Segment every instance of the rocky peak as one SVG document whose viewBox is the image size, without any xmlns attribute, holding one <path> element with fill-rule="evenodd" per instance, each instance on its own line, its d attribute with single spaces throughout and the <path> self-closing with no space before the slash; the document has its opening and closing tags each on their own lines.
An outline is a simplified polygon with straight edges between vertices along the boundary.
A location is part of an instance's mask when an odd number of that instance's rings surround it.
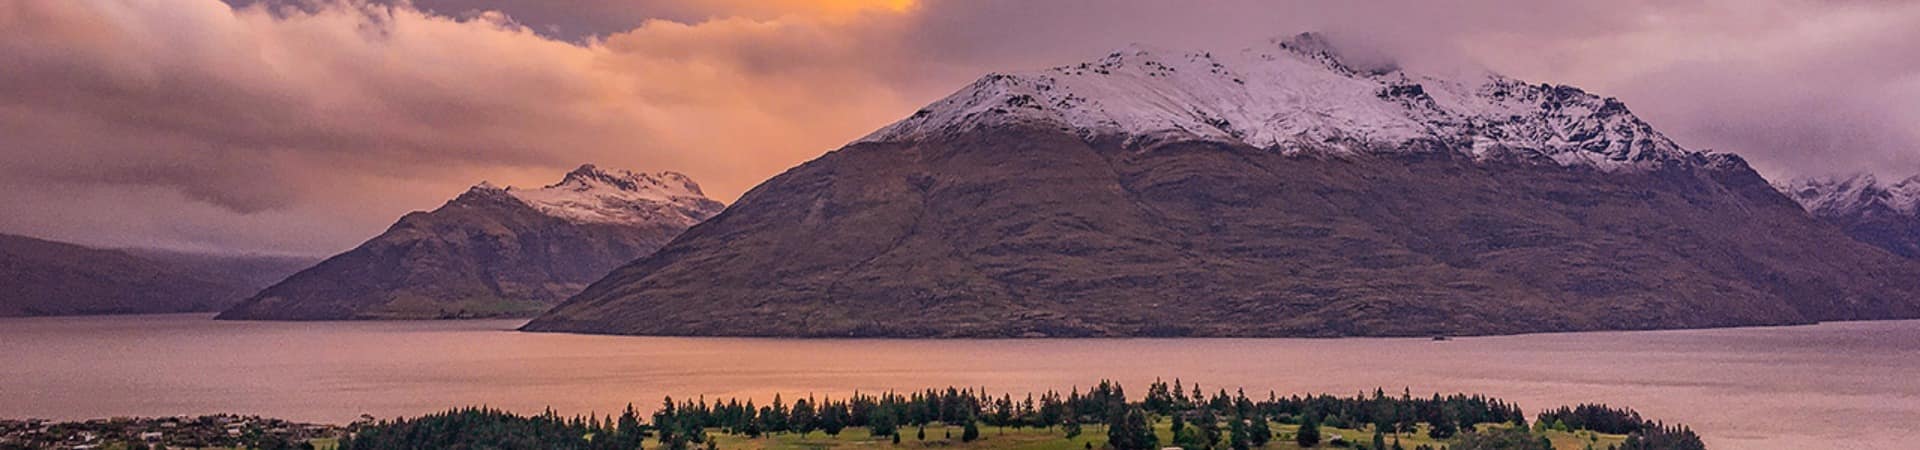
<svg viewBox="0 0 1920 450">
<path fill-rule="evenodd" d="M 628 191 L 656 191 L 672 195 L 704 196 L 702 190 L 689 176 L 675 172 L 665 171 L 648 174 L 616 169 L 610 170 L 600 168 L 593 164 L 585 164 L 566 174 L 561 182 L 546 187 L 546 189 L 563 188 L 579 191 L 606 188 Z"/>
<path fill-rule="evenodd" d="M 645 173 L 614 169 L 604 169 L 592 164 L 585 164 L 569 172 L 557 183 L 534 189 L 500 186 L 487 182 L 478 183 L 451 203 L 478 204 L 484 201 L 510 201 L 527 205 L 546 214 L 576 222 L 640 225 L 666 223 L 690 226 L 718 213 L 725 206 L 705 196 L 699 185 L 686 175 L 668 171 Z"/>
</svg>

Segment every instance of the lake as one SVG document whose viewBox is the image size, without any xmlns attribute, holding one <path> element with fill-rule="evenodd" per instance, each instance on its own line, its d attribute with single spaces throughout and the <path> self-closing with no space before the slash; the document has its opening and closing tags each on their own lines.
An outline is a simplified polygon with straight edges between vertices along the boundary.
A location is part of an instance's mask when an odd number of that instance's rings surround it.
<svg viewBox="0 0 1920 450">
<path fill-rule="evenodd" d="M 1586 401 L 1631 406 L 1650 418 L 1688 423 L 1714 448 L 1920 448 L 1920 321 L 1856 322 L 1773 328 L 1553 334 L 1432 340 L 1422 339 L 821 340 L 622 337 L 512 332 L 521 321 L 361 322 L 272 323 L 211 321 L 207 315 L 151 316 L 0 319 L 0 417 L 70 419 L 230 412 L 344 424 L 365 413 L 384 418 L 482 404 L 530 413 L 550 406 L 565 414 L 615 412 L 630 403 L 649 410 L 664 396 L 792 396 L 960 385 L 1016 394 L 1083 387 L 1105 377 L 1122 382 L 1136 396 L 1156 377 L 1200 382 L 1206 390 L 1245 388 L 1249 395 L 1389 391 L 1482 393 L 1517 402 L 1531 412 Z"/>
</svg>

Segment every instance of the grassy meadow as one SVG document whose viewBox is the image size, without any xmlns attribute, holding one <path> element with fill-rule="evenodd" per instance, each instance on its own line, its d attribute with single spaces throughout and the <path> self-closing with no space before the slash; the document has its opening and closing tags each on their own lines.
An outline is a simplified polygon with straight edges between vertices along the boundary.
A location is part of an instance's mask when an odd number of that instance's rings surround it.
<svg viewBox="0 0 1920 450">
<path fill-rule="evenodd" d="M 1060 429 L 982 427 L 980 440 L 962 443 L 960 425 L 927 426 L 925 440 L 917 439 L 917 427 L 901 427 L 901 443 L 896 446 L 886 437 L 876 438 L 864 427 L 848 427 L 836 437 L 817 431 L 804 436 L 792 432 L 755 438 L 726 434 L 717 429 L 708 431 L 720 449 L 775 450 L 888 448 L 918 449 L 923 448 L 1045 450 L 1079 450 L 1104 448 L 1107 438 L 1104 426 L 1093 424 L 1084 427 L 1081 435 L 1069 440 Z M 1591 442 L 1593 448 L 1602 449 L 1623 443 L 1627 436 L 1584 432 L 1549 431 L 1539 433 L 1551 439 L 1556 449 L 1582 450 Z M 1338 435 L 1351 444 L 1347 447 L 1370 445 L 1373 434 L 1372 428 L 1354 429 L 1322 426 L 1323 442 L 1315 448 L 1339 448 L 1329 441 Z M 1298 426 L 1272 422 L 1275 437 L 1263 449 L 1300 449 L 1293 439 Z M 1398 434 L 1401 445 L 1409 450 L 1424 443 L 1438 448 L 1447 443 L 1427 437 L 1423 424 L 1419 432 Z M 1172 445 L 1171 421 L 1163 418 L 1153 425 L 1163 447 Z M 1396 435 L 1388 434 L 1387 439 L 1390 446 Z"/>
</svg>

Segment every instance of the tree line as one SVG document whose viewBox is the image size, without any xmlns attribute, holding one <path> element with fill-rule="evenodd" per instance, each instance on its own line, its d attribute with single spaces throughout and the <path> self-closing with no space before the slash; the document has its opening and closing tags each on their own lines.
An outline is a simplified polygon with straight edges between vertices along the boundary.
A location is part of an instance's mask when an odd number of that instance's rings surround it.
<svg viewBox="0 0 1920 450">
<path fill-rule="evenodd" d="M 550 411 L 529 418 L 487 408 L 468 408 L 420 417 L 358 425 L 350 438 L 341 440 L 340 450 L 379 450 L 421 448 L 541 448 L 594 450 L 655 448 L 670 450 L 716 447 L 709 430 L 752 438 L 778 434 L 838 436 L 846 428 L 863 427 L 874 437 L 898 442 L 907 429 L 923 440 L 928 424 L 959 425 L 963 442 L 980 439 L 980 426 L 1059 430 L 1069 438 L 1081 436 L 1085 424 L 1105 427 L 1108 448 L 1116 450 L 1157 450 L 1164 447 L 1152 425 L 1161 420 L 1171 420 L 1171 446 L 1190 450 L 1262 448 L 1275 436 L 1270 423 L 1300 425 L 1290 438 L 1303 447 L 1322 443 L 1321 426 L 1358 429 L 1371 425 L 1376 433 L 1373 444 L 1358 446 L 1382 450 L 1389 448 L 1381 433 L 1415 432 L 1422 423 L 1430 436 L 1442 440 L 1473 433 L 1489 424 L 1504 424 L 1499 430 L 1528 430 L 1527 418 L 1518 406 L 1486 396 L 1458 394 L 1416 397 L 1406 390 L 1396 395 L 1381 390 L 1344 397 L 1328 395 L 1251 397 L 1241 390 L 1205 390 L 1199 385 L 1155 380 L 1136 401 L 1119 384 L 1104 380 L 1086 389 L 1023 395 L 993 394 L 982 388 L 951 387 L 910 392 L 856 393 L 841 398 L 807 396 L 789 401 L 779 394 L 763 405 L 752 399 L 665 399 L 646 421 L 630 405 L 621 415 L 562 417 Z M 1540 422 L 1613 433 L 1622 417 L 1639 418 L 1629 410 L 1584 405 L 1541 413 Z M 1698 437 L 1685 428 L 1643 423 L 1634 428 L 1627 448 L 1697 448 Z"/>
<path fill-rule="evenodd" d="M 1611 434 L 1624 434 L 1628 437 L 1622 448 L 1631 450 L 1652 449 L 1704 449 L 1704 445 L 1699 438 L 1691 429 L 1681 425 L 1670 426 L 1660 422 L 1645 420 L 1638 412 L 1625 408 L 1616 408 L 1601 404 L 1582 404 L 1571 407 L 1563 407 L 1538 413 L 1536 428 L 1566 431 L 1575 430 L 1586 430 Z"/>
</svg>

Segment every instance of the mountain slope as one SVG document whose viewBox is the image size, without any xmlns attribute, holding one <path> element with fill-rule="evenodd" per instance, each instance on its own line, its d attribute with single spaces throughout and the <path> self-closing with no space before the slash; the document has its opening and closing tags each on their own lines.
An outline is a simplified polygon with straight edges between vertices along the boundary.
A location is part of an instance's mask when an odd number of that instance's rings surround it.
<svg viewBox="0 0 1920 450">
<path fill-rule="evenodd" d="M 328 259 L 269 288 L 220 315 L 221 319 L 304 320 L 521 316 L 533 314 L 573 294 L 619 265 L 651 252 L 688 227 L 717 213 L 724 205 L 704 197 L 694 181 L 676 173 L 643 174 L 605 171 L 589 165 L 569 173 L 561 183 L 530 191 L 480 184 L 433 211 L 409 213 L 384 233 L 347 252 Z"/>
<path fill-rule="evenodd" d="M 243 287 L 213 280 L 204 273 L 135 256 L 123 251 L 98 249 L 13 235 L 0 235 L 0 298 L 0 316 L 78 315 L 199 312 L 217 311 L 242 299 L 248 293 Z"/>
<path fill-rule="evenodd" d="M 1890 184 L 1882 184 L 1870 174 L 1861 174 L 1845 178 L 1817 178 L 1797 180 L 1779 185 L 1779 190 L 1799 203 L 1812 215 L 1840 227 L 1855 239 L 1907 258 L 1920 259 L 1920 175 Z"/>
<path fill-rule="evenodd" d="M 990 75 L 906 119 L 762 183 L 722 214 L 618 271 L 526 325 L 525 330 L 662 335 L 974 337 L 1029 336 L 1317 336 L 1467 334 L 1788 324 L 1825 320 L 1920 316 L 1920 267 L 1863 246 L 1810 219 L 1735 155 L 1690 152 L 1672 143 L 1617 102 L 1563 86 L 1527 84 L 1495 75 L 1454 80 L 1353 63 L 1318 36 L 1305 35 L 1227 57 L 1203 53 L 1168 56 L 1135 47 L 1092 63 L 1029 73 Z"/>
</svg>

